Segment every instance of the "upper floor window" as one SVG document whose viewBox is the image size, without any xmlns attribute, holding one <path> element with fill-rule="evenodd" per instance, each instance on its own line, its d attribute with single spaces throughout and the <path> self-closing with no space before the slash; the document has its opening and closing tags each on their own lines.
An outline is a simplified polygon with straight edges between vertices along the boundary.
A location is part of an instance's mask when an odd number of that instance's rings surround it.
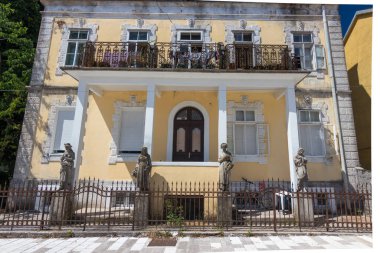
<svg viewBox="0 0 380 253">
<path fill-rule="evenodd" d="M 242 32 L 234 32 L 234 38 L 235 42 L 250 42 L 254 41 L 252 39 L 252 33 Z"/>
<path fill-rule="evenodd" d="M 78 64 L 78 60 L 80 56 L 83 51 L 84 46 L 87 41 L 89 37 L 89 30 L 70 30 L 68 45 L 65 64 L 67 66 L 74 66 Z"/>
<path fill-rule="evenodd" d="M 200 31 L 182 31 L 178 33 L 179 35 L 178 41 L 196 41 L 198 42 L 203 41 L 202 34 L 202 32 Z"/>
<path fill-rule="evenodd" d="M 148 41 L 149 37 L 148 39 L 148 31 L 130 31 L 129 34 L 129 41 Z"/>
<path fill-rule="evenodd" d="M 299 34 L 295 33 L 293 34 L 293 38 L 294 52 L 295 56 L 299 58 L 302 70 L 303 69 L 312 69 L 312 63 L 313 57 L 312 53 L 313 45 L 312 34 L 310 33 L 303 33 Z"/>
<path fill-rule="evenodd" d="M 255 110 L 247 110 L 237 109 L 235 112 L 235 121 L 233 122 L 234 136 L 234 150 L 235 155 L 257 155 L 257 128 L 255 118 Z"/>
<path fill-rule="evenodd" d="M 325 156 L 324 133 L 324 128 L 321 119 L 321 114 L 319 110 L 299 110 L 298 113 L 300 146 L 305 150 L 305 155 L 310 156 Z"/>
<path fill-rule="evenodd" d="M 326 69 L 325 60 L 325 55 L 323 45 L 315 44 L 313 40 L 313 35 L 310 31 L 310 33 L 293 33 L 293 40 L 294 54 L 299 60 L 300 65 L 299 67 L 303 69 L 316 70 Z"/>
</svg>

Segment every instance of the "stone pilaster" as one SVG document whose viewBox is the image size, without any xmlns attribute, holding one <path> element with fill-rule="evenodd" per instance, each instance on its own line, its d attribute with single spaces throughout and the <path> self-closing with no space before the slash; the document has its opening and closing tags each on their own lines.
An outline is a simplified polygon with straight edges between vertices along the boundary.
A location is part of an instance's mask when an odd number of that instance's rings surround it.
<svg viewBox="0 0 380 253">
<path fill-rule="evenodd" d="M 344 156 L 345 156 L 348 179 L 352 187 L 356 187 L 352 183 L 351 173 L 356 167 L 360 166 L 359 159 L 355 129 L 351 95 L 348 78 L 343 43 L 340 20 L 328 20 L 328 27 L 331 47 L 332 63 L 333 63 L 332 67 L 334 72 L 335 78 L 337 97 L 337 101 L 339 113 L 339 119 L 341 123 L 341 132 L 343 148 Z"/>
<path fill-rule="evenodd" d="M 53 27 L 54 18 L 43 16 L 41 22 L 38 41 L 36 51 L 30 84 L 31 86 L 27 99 L 23 123 L 19 143 L 15 166 L 13 179 L 18 180 L 25 180 L 29 175 L 31 163 L 37 124 L 39 117 L 40 103 L 41 105 L 42 87 L 47 66 L 47 62 Z"/>
<path fill-rule="evenodd" d="M 45 72 L 47 67 L 47 63 L 52 34 L 54 17 L 47 17 L 43 16 L 41 21 L 41 25 L 40 27 L 38 43 L 37 44 L 35 57 L 32 71 L 32 75 L 30 84 L 31 86 L 36 85 L 42 85 L 44 80 Z"/>
<path fill-rule="evenodd" d="M 28 178 L 30 170 L 33 150 L 35 142 L 35 137 L 38 120 L 41 101 L 42 91 L 41 86 L 33 86 L 29 91 L 26 105 L 23 123 L 19 141 L 18 151 L 17 153 L 15 166 L 13 178 L 15 180 L 24 180 Z"/>
</svg>

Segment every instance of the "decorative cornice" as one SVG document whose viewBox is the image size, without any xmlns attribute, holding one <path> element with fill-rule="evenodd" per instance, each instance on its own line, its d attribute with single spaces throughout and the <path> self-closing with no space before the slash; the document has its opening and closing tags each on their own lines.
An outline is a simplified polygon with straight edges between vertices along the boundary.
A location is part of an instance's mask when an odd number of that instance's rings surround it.
<svg viewBox="0 0 380 253">
<path fill-rule="evenodd" d="M 144 23 L 145 23 L 143 19 L 137 19 L 136 21 L 136 25 L 128 24 L 123 24 L 121 27 L 121 41 L 124 42 L 128 41 L 129 39 L 129 32 L 132 30 L 145 30 L 149 32 L 148 41 L 151 45 L 152 44 L 156 43 L 157 39 L 156 33 L 158 28 L 157 29 L 157 25 L 154 24 L 150 25 L 144 25 Z"/>
<path fill-rule="evenodd" d="M 183 25 L 173 24 L 171 28 L 172 35 L 171 38 L 171 42 L 176 44 L 178 35 L 178 31 L 183 30 L 190 30 L 188 31 L 195 30 L 202 30 L 203 32 L 203 42 L 206 43 L 210 43 L 212 42 L 211 38 L 211 34 L 212 28 L 209 24 L 204 25 L 200 24 L 198 25 L 196 24 L 196 20 L 192 18 L 190 18 L 188 19 L 188 23 L 187 25 Z"/>
<path fill-rule="evenodd" d="M 243 19 L 241 19 L 238 24 L 229 24 L 225 26 L 225 43 L 230 44 L 234 43 L 234 31 L 239 31 L 252 32 L 253 43 L 256 44 L 260 44 L 261 40 L 260 34 L 261 28 L 258 26 L 247 26 L 247 21 Z"/>
</svg>

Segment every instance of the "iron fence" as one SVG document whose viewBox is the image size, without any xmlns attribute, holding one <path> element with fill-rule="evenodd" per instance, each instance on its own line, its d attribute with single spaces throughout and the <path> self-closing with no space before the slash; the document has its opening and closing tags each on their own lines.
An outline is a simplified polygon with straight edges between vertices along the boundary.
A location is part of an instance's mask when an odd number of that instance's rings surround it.
<svg viewBox="0 0 380 253">
<path fill-rule="evenodd" d="M 240 44 L 231 44 L 225 45 L 221 43 L 168 43 L 162 42 L 151 44 L 144 42 L 87 42 L 85 45 L 78 62 L 78 67 L 93 67 L 113 69 L 125 68 L 134 69 L 191 70 L 206 70 L 211 71 L 215 70 L 234 71 L 238 70 L 242 71 L 263 70 L 294 70 L 301 69 L 296 57 L 292 57 L 287 45 L 258 45 L 250 43 Z"/>
<path fill-rule="evenodd" d="M 139 192 L 132 182 L 104 182 L 97 180 L 81 180 L 70 190 L 60 190 L 57 182 L 45 182 L 29 181 L 0 187 L 0 229 L 16 229 L 37 228 L 42 230 L 67 228 L 74 229 L 104 229 L 113 230 L 119 228 L 130 230 L 144 230 L 152 227 L 209 230 L 229 229 L 246 230 L 264 229 L 278 231 L 304 230 L 309 231 L 339 231 L 346 230 L 360 232 L 372 231 L 371 188 L 365 185 L 358 191 L 346 192 L 340 185 L 309 183 L 304 191 L 294 192 L 289 182 L 272 180 L 251 182 L 247 180 L 230 183 L 228 192 L 219 191 L 218 183 L 198 183 L 184 182 L 180 183 L 152 182 L 148 192 Z"/>
</svg>

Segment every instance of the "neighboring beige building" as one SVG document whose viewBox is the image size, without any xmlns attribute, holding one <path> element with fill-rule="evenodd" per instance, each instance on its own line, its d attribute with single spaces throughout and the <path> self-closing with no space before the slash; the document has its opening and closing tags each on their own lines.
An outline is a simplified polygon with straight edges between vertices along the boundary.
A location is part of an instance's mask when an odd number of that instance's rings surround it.
<svg viewBox="0 0 380 253">
<path fill-rule="evenodd" d="M 314 182 L 347 183 L 347 176 L 359 166 L 355 130 L 352 117 L 351 95 L 347 75 L 338 5 L 284 4 L 192 1 L 70 1 L 42 0 L 44 9 L 36 57 L 15 170 L 14 179 L 58 179 L 63 144 L 70 141 L 76 154 L 76 178 L 99 178 L 106 181 L 119 180 L 132 180 L 131 174 L 142 146 L 148 147 L 153 163 L 151 180 L 157 182 L 216 182 L 218 178 L 218 158 L 221 143 L 227 142 L 234 157 L 233 181 L 241 181 L 243 177 L 250 180 L 279 179 L 297 184 L 293 159 L 299 147 L 303 146 L 308 159 L 309 179 Z"/>
<path fill-rule="evenodd" d="M 372 9 L 367 10 L 357 11 L 344 38 L 344 43 L 346 59 L 346 64 L 348 71 L 348 75 L 351 91 L 352 89 L 352 100 L 354 115 L 355 126 L 358 144 L 359 158 L 361 167 L 371 171 L 371 84 L 372 62 Z"/>
</svg>

